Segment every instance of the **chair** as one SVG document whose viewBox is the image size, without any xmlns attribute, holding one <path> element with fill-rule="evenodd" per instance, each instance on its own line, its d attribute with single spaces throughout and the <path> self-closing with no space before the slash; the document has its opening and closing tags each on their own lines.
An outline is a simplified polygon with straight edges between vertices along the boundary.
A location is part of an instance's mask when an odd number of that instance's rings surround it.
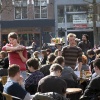
<svg viewBox="0 0 100 100">
<path fill-rule="evenodd" d="M 6 98 L 6 100 L 13 100 L 12 96 L 8 94 L 4 93 L 3 94 Z"/>
<path fill-rule="evenodd" d="M 8 94 L 6 93 L 2 93 L 6 98 L 6 100 L 23 100 L 19 98 Z"/>
<path fill-rule="evenodd" d="M 7 76 L 2 76 L 1 78 L 3 86 L 4 85 L 5 85 L 7 81 Z"/>
</svg>

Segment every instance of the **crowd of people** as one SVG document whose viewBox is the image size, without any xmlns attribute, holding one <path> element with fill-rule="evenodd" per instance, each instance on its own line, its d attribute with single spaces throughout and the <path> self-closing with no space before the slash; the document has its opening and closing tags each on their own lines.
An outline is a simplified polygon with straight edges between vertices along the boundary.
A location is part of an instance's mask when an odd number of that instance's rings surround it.
<svg viewBox="0 0 100 100">
<path fill-rule="evenodd" d="M 100 84 L 99 86 L 100 78 L 100 49 L 98 48 L 95 49 L 92 47 L 87 34 L 83 34 L 82 37 L 82 41 L 78 41 L 75 34 L 71 33 L 68 34 L 66 38 L 69 44 L 66 46 L 67 45 L 57 44 L 55 46 L 55 50 L 53 51 L 48 47 L 44 44 L 41 51 L 37 51 L 36 48 L 31 55 L 29 51 L 28 52 L 25 46 L 19 44 L 18 40 L 18 36 L 16 32 L 12 32 L 8 34 L 8 39 L 9 43 L 2 47 L 2 51 L 0 53 L 0 76 L 8 76 L 7 82 L 4 86 L 3 91 L 2 90 L 0 91 L 20 98 L 23 100 L 29 100 L 33 99 L 34 100 L 38 100 L 39 99 L 34 99 L 36 94 L 37 92 L 42 93 L 54 92 L 60 94 L 60 96 L 65 97 L 63 100 L 67 100 L 66 92 L 67 87 L 68 88 L 80 88 L 84 91 L 80 99 L 83 100 L 91 100 L 91 98 L 94 98 L 100 95 Z M 89 71 L 91 74 L 91 78 L 90 76 L 89 80 L 85 81 L 82 83 L 79 82 L 80 78 L 76 75 L 74 71 L 84 71 Z M 35 49 L 35 44 L 34 42 L 32 45 Z"/>
</svg>

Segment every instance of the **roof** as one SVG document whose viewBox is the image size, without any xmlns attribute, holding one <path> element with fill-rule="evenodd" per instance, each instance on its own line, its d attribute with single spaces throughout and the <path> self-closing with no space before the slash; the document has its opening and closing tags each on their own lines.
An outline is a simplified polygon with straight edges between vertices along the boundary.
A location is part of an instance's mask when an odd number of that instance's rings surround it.
<svg viewBox="0 0 100 100">
<path fill-rule="evenodd" d="M 2 28 L 14 28 L 18 27 L 16 28 L 21 27 L 46 27 L 44 26 L 49 27 L 51 26 L 52 27 L 56 26 L 55 25 L 55 20 L 53 19 L 39 19 L 37 20 L 21 20 L 7 21 L 0 21 L 1 27 Z"/>
</svg>

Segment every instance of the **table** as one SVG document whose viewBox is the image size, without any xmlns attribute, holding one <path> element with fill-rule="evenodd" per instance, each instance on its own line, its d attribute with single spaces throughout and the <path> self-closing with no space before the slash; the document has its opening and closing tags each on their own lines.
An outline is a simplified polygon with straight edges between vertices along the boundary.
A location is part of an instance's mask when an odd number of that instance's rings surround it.
<svg viewBox="0 0 100 100">
<path fill-rule="evenodd" d="M 79 100 L 80 96 L 81 96 L 82 90 L 81 88 L 67 88 L 66 91 L 67 98 L 69 98 L 71 100 Z"/>
<path fill-rule="evenodd" d="M 80 88 L 67 88 L 66 91 L 67 94 L 70 94 L 82 92 L 82 89 Z"/>
</svg>

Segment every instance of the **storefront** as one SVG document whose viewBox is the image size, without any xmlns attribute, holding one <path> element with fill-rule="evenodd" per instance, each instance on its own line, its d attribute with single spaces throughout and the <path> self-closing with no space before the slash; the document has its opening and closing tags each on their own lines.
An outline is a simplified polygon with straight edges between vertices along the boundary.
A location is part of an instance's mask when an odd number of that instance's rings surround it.
<svg viewBox="0 0 100 100">
<path fill-rule="evenodd" d="M 41 46 L 43 42 L 50 42 L 50 38 L 49 33 L 55 34 L 54 33 L 54 25 L 55 27 L 54 22 L 54 20 L 45 19 L 43 20 L 26 20 L 22 21 L 24 20 L 12 21 L 2 21 L 1 24 L 1 30 L 2 28 L 1 33 L 1 38 L 2 42 L 1 40 L 2 45 L 6 45 L 4 44 L 8 42 L 7 35 L 8 37 L 8 33 L 12 32 L 16 32 L 18 34 L 19 38 L 20 45 L 21 44 L 22 44 L 26 46 L 27 46 L 31 45 L 34 40 L 36 42 L 38 46 Z M 46 33 L 48 37 L 48 39 L 47 39 L 44 37 L 42 36 L 45 36 Z"/>
</svg>

